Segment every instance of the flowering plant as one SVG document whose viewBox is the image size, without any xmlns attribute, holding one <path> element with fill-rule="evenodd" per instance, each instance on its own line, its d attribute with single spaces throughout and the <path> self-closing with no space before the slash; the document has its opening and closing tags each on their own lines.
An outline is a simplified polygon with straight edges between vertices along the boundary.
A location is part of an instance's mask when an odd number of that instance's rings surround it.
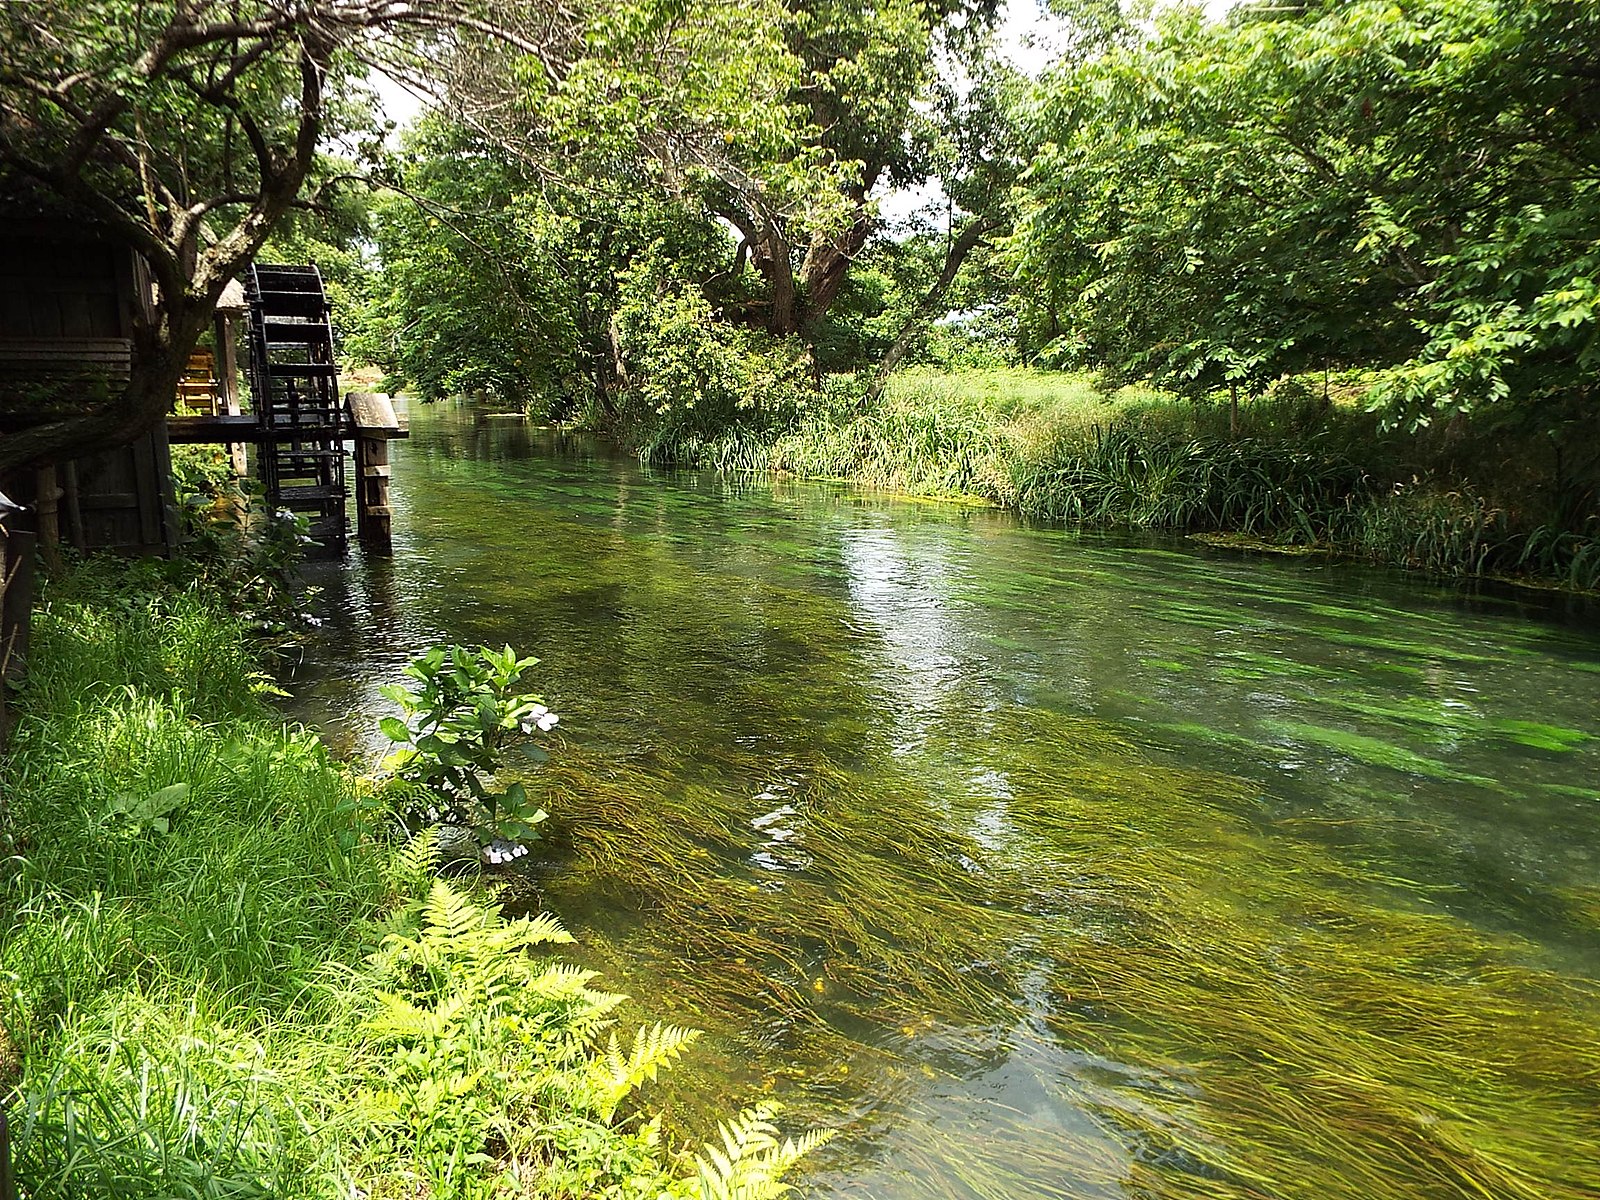
<svg viewBox="0 0 1600 1200">
<path fill-rule="evenodd" d="M 468 828 L 475 835 L 485 860 L 495 865 L 522 856 L 548 814 L 532 801 L 521 781 L 500 788 L 496 777 L 507 742 L 536 732 L 549 733 L 560 720 L 538 697 L 521 693 L 522 675 L 539 660 L 518 655 L 509 645 L 502 650 L 437 647 L 410 663 L 404 671 L 414 685 L 385 685 L 380 692 L 400 708 L 404 718 L 383 717 L 379 728 L 397 748 L 384 761 L 384 768 L 405 785 L 391 790 L 402 818 L 410 828 L 430 824 Z M 545 754 L 535 746 L 527 746 L 530 756 L 542 760 Z"/>
</svg>

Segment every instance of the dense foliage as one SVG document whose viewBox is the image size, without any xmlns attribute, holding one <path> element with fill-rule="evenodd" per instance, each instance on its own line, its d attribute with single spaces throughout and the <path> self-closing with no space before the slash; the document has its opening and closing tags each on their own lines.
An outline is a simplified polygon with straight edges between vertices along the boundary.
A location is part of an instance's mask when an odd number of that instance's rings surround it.
<svg viewBox="0 0 1600 1200">
<path fill-rule="evenodd" d="M 500 67 L 456 82 L 452 104 L 413 133 L 402 168 L 408 194 L 380 206 L 381 287 L 353 346 L 429 397 L 477 389 L 620 434 L 654 461 L 791 466 L 782 439 L 835 441 L 899 419 L 882 388 L 901 361 L 959 368 L 1016 363 L 1095 372 L 1106 390 L 1144 380 L 1198 402 L 1233 398 L 1226 439 L 1241 436 L 1240 401 L 1282 390 L 1324 399 L 1295 438 L 1261 449 L 1264 480 L 1299 458 L 1357 474 L 1363 494 L 1401 487 L 1411 508 L 1482 514 L 1504 549 L 1454 564 L 1469 571 L 1535 561 L 1569 579 L 1595 541 L 1600 449 L 1592 432 L 1600 241 L 1600 26 L 1590 5 L 1519 0 L 1240 6 L 1223 22 L 1181 5 L 1135 21 L 1114 3 L 1059 3 L 1068 34 L 1056 64 L 1033 84 L 1006 68 L 983 38 L 984 10 L 879 8 L 853 15 L 826 4 L 742 14 L 704 0 L 692 35 L 651 2 L 587 15 L 583 45 L 559 72 Z M 890 229 L 873 215 L 876 196 L 936 177 L 948 206 Z M 1350 405 L 1380 414 L 1334 463 L 1321 453 Z M 1052 513 L 1124 513 L 1060 479 Z M 1415 530 L 1402 520 L 1385 556 L 1434 562 L 1406 546 Z M 1327 545 L 1331 525 L 1300 523 L 1299 538 Z"/>
<path fill-rule="evenodd" d="M 909 255 L 880 236 L 877 202 L 887 190 L 941 176 L 966 205 L 1001 206 L 1015 165 L 1000 98 L 1015 81 L 986 58 L 982 34 L 993 14 L 983 5 L 753 5 L 700 0 L 686 6 L 648 1 L 586 9 L 580 48 L 559 65 L 514 58 L 452 73 L 446 104 L 413 134 L 398 165 L 405 197 L 381 205 L 376 235 L 386 273 L 366 331 L 352 346 L 428 395 L 489 388 L 557 415 L 593 408 L 604 420 L 645 428 L 686 402 L 700 409 L 696 424 L 747 420 L 754 408 L 793 409 L 785 398 L 762 399 L 769 383 L 857 367 L 886 353 L 911 315 L 935 316 L 961 262 L 1000 222 L 956 220 L 971 231 L 938 288 L 945 230 L 927 230 Z M 955 90 L 934 71 L 938 61 L 963 62 L 982 86 Z M 694 342 L 664 359 L 663 347 Z"/>
<path fill-rule="evenodd" d="M 1353 365 L 1382 367 L 1370 395 L 1398 422 L 1415 424 L 1485 408 L 1547 430 L 1587 416 L 1600 310 L 1600 181 L 1600 15 L 1590 4 L 1517 0 L 1416 0 L 1403 4 L 1360 1 L 1292 7 L 1241 5 L 1226 24 L 1212 23 L 1194 8 L 1165 11 L 1149 37 L 1130 37 L 1087 62 L 1063 64 L 1045 80 L 1033 122 L 1040 147 L 1024 183 L 1026 218 L 1018 243 L 1035 333 L 1048 357 L 1198 390 L 1234 383 L 1252 391 L 1284 373 Z"/>
</svg>

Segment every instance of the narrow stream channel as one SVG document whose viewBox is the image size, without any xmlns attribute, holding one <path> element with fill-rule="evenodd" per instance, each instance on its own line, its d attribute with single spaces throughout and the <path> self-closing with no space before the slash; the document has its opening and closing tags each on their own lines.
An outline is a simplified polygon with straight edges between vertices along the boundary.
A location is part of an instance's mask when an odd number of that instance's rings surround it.
<svg viewBox="0 0 1600 1200">
<path fill-rule="evenodd" d="M 394 450 L 395 555 L 321 572 L 328 622 L 288 680 L 291 712 L 358 757 L 378 754 L 379 687 L 431 643 L 510 643 L 543 659 L 536 676 L 564 735 L 535 780 L 553 817 L 535 869 L 538 886 L 610 986 L 636 997 L 630 1013 L 708 1030 L 674 1078 L 646 1095 L 687 1131 L 756 1098 L 783 1101 L 786 1124 L 839 1127 L 801 1188 L 810 1197 L 908 1200 L 1057 1197 L 1600 1198 L 1600 621 L 1576 601 L 1466 597 L 1454 588 L 1316 560 L 1241 558 L 1175 540 L 1131 539 L 1028 526 L 1000 512 L 881 499 L 827 486 L 644 474 L 633 462 L 469 408 L 413 408 L 413 438 Z"/>
</svg>

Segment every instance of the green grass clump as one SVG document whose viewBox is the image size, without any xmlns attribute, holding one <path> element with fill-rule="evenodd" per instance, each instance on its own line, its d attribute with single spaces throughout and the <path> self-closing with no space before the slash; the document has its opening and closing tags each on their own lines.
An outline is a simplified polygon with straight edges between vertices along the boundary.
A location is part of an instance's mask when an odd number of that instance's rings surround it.
<svg viewBox="0 0 1600 1200">
<path fill-rule="evenodd" d="M 1375 417 L 1298 384 L 1231 409 L 1132 386 L 1106 395 L 1088 377 L 1017 368 L 943 373 L 915 367 L 895 374 L 875 403 L 835 385 L 786 430 L 698 432 L 691 438 L 650 435 L 641 450 L 652 461 L 738 472 L 774 471 L 849 482 L 905 494 L 977 499 L 1041 519 L 1087 524 L 1239 535 L 1251 544 L 1305 547 L 1451 575 L 1532 576 L 1578 590 L 1600 590 L 1600 518 L 1572 503 L 1574 485 L 1551 489 L 1529 464 L 1548 453 L 1542 444 L 1508 445 L 1504 437 L 1469 428 L 1445 434 L 1383 434 Z M 1492 501 L 1483 487 L 1514 499 Z M 1450 480 L 1480 479 L 1477 488 Z"/>
<path fill-rule="evenodd" d="M 593 974 L 547 956 L 543 947 L 570 941 L 551 917 L 506 921 L 480 892 L 432 883 L 431 842 L 420 838 L 398 849 L 368 826 L 365 786 L 334 762 L 314 734 L 282 725 L 263 704 L 255 648 L 242 624 L 196 588 L 173 590 L 170 577 L 138 567 L 89 566 L 58 587 L 36 614 L 22 714 L 11 755 L 0 767 L 0 836 L 6 853 L 0 887 L 0 1096 L 12 1123 L 19 1182 L 28 1200 L 62 1197 L 577 1197 L 685 1197 L 776 1194 L 776 1178 L 816 1140 L 778 1144 L 761 1109 L 735 1123 L 742 1139 L 725 1160 L 672 1159 L 655 1126 L 621 1110 L 631 1091 L 677 1055 L 693 1035 L 660 1025 L 619 1046 L 609 1034 L 621 997 L 592 988 Z"/>
</svg>

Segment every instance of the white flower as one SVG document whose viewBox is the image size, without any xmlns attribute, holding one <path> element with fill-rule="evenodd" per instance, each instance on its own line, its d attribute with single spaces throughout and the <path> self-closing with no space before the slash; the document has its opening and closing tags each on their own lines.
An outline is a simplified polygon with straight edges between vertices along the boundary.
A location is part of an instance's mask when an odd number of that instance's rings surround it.
<svg viewBox="0 0 1600 1200">
<path fill-rule="evenodd" d="M 557 714 L 547 712 L 536 720 L 536 725 L 541 732 L 548 732 L 559 723 L 559 717 Z"/>
</svg>

